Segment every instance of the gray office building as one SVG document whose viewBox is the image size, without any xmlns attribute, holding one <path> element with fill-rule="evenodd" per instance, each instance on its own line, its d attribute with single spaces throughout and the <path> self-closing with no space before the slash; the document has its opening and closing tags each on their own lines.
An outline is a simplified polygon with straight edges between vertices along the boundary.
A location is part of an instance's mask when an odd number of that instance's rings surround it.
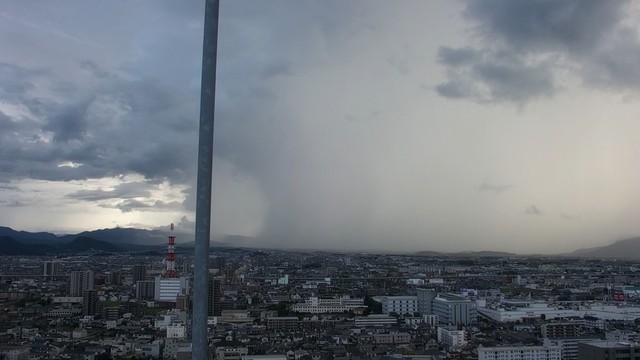
<svg viewBox="0 0 640 360">
<path fill-rule="evenodd" d="M 135 285 L 138 281 L 142 281 L 146 280 L 146 276 L 147 266 L 145 265 L 134 265 L 132 270 L 133 274 L 133 282 Z"/>
<path fill-rule="evenodd" d="M 640 360 L 640 344 L 633 342 L 615 342 L 604 340 L 597 340 L 595 341 L 581 342 L 577 344 L 578 350 L 577 358 L 583 360 L 617 360 L 621 359 Z"/>
<path fill-rule="evenodd" d="M 136 281 L 136 298 L 139 300 L 154 300 L 155 296 L 155 280 L 144 280 L 142 281 Z"/>
<path fill-rule="evenodd" d="M 418 288 L 417 291 L 418 307 L 418 311 L 423 315 L 432 315 L 432 305 L 433 301 L 437 296 L 437 290 L 433 289 Z"/>
<path fill-rule="evenodd" d="M 439 317 L 440 322 L 449 325 L 456 325 L 461 324 L 465 325 L 477 322 L 477 309 L 475 301 L 470 300 L 460 296 L 452 294 L 441 294 L 432 300 L 432 314 L 440 316 Z"/>
</svg>

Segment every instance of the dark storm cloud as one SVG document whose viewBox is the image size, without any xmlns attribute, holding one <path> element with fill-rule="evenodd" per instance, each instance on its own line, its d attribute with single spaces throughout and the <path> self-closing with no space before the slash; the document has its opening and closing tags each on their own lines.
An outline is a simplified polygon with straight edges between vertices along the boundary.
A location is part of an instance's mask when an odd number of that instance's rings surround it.
<svg viewBox="0 0 640 360">
<path fill-rule="evenodd" d="M 53 101 L 17 92 L 12 95 L 23 98 L 22 104 L 31 109 L 37 104 L 37 110 L 32 117 L 24 119 L 7 118 L 6 113 L 0 121 L 2 127 L 19 127 L 18 137 L 9 132 L 0 133 L 0 152 L 6 155 L 0 158 L 0 167 L 6 176 L 12 178 L 26 177 L 50 180 L 67 180 L 105 177 L 134 172 L 151 179 L 184 182 L 187 178 L 184 171 L 193 168 L 194 163 L 191 159 L 196 145 L 191 139 L 197 128 L 196 112 L 197 106 L 194 98 L 186 96 L 184 90 L 171 88 L 155 80 L 111 76 L 107 78 L 100 77 L 94 86 L 84 89 L 83 100 L 72 101 L 79 96 L 74 88 L 70 88 L 68 94 L 60 93 L 68 102 Z M 105 73 L 93 63 L 89 82 L 96 79 L 95 73 Z M 78 168 L 60 167 L 61 163 L 70 162 L 83 164 Z M 19 71 L 26 76 L 35 72 Z M 177 152 L 175 146 L 181 146 Z"/>
<path fill-rule="evenodd" d="M 88 107 L 92 101 L 90 100 L 75 104 L 70 104 L 61 109 L 61 110 L 45 120 L 46 124 L 43 128 L 43 130 L 53 133 L 53 141 L 59 143 L 64 142 L 68 142 L 72 140 L 82 140 L 86 133 L 88 124 L 86 117 Z"/>
<path fill-rule="evenodd" d="M 544 0 L 538 0 L 521 2 L 504 0 L 482 2 L 476 1 L 468 1 L 463 15 L 477 24 L 476 32 L 488 42 L 502 41 L 508 48 L 527 53 L 532 52 L 555 50 L 567 50 L 573 53 L 591 53 L 599 47 L 602 42 L 606 41 L 619 24 L 629 0 L 616 0 L 603 2 L 598 0 L 568 0 L 564 1 Z"/>
<path fill-rule="evenodd" d="M 586 65 L 584 78 L 587 83 L 591 85 L 617 89 L 638 89 L 640 80 L 640 39 L 636 29 L 623 29 L 617 35 L 616 41 L 614 41 L 605 47 L 605 50 L 597 54 L 593 62 Z"/>
<path fill-rule="evenodd" d="M 537 216 L 541 216 L 543 213 L 541 209 L 534 205 L 529 205 L 531 206 L 526 207 L 524 211 L 525 214 L 528 215 Z"/>
<path fill-rule="evenodd" d="M 475 94 L 476 92 L 473 86 L 474 85 L 465 79 L 458 76 L 454 76 L 450 75 L 450 77 L 447 82 L 437 85 L 435 89 L 438 94 L 444 97 L 455 99 L 472 98 L 476 96 Z"/>
<path fill-rule="evenodd" d="M 486 2 L 468 1 L 464 13 L 465 17 L 473 23 L 472 30 L 479 42 L 478 46 L 457 48 L 441 47 L 438 54 L 438 61 L 446 67 L 447 80 L 436 86 L 436 92 L 442 96 L 457 99 L 469 99 L 479 102 L 512 102 L 520 105 L 542 96 L 551 96 L 562 88 L 554 72 L 560 69 L 566 70 L 583 79 L 586 85 L 636 91 L 640 89 L 640 41 L 634 28 L 623 21 L 629 0 L 618 0 L 607 2 L 591 0 L 552 1 L 548 0 L 524 1 L 499 0 Z"/>
<path fill-rule="evenodd" d="M 1 127 L 16 129 L 18 136 L 7 132 L 0 133 L 0 169 L 5 179 L 29 178 L 60 181 L 107 177 L 133 173 L 142 174 L 149 183 L 169 182 L 190 187 L 194 185 L 198 116 L 198 94 L 192 84 L 198 82 L 199 73 L 202 12 L 201 6 L 181 6 L 171 12 L 171 22 L 154 23 L 150 19 L 149 29 L 138 32 L 140 50 L 135 59 L 122 62 L 115 68 L 96 56 L 64 59 L 65 72 L 58 70 L 47 72 L 46 82 L 39 81 L 44 72 L 38 68 L 5 64 L 0 69 L 3 99 L 15 99 L 32 113 L 25 120 L 6 116 L 0 120 Z M 285 119 L 268 105 L 276 97 L 270 82 L 296 74 L 295 55 L 305 40 L 303 23 L 281 11 L 290 4 L 273 5 L 257 2 L 253 5 L 241 6 L 222 5 L 225 15 L 221 20 L 226 28 L 220 39 L 219 81 L 217 102 L 219 117 L 216 122 L 216 155 L 231 162 L 237 169 L 259 179 L 265 167 L 263 153 L 279 143 L 264 143 L 262 135 L 274 133 L 271 127 L 275 122 L 285 128 Z M 348 15 L 340 11 L 333 11 L 334 4 L 321 5 L 305 2 L 292 6 L 310 17 L 319 12 L 327 14 L 326 21 Z M 125 198 L 129 195 L 101 190 L 70 194 L 70 198 L 89 201 Z M 248 45 L 237 42 L 265 34 L 283 40 L 281 48 L 263 48 L 271 42 Z M 116 46 L 107 49 L 107 57 L 119 53 L 118 42 L 90 30 L 86 33 L 94 36 L 99 46 Z M 101 9 L 118 14 L 111 19 L 127 18 L 141 8 Z M 160 3 L 153 7 L 158 19 L 166 17 L 165 8 L 173 6 L 169 3 Z M 119 208 L 124 211 L 145 205 L 125 201 Z M 125 50 L 132 40 L 125 34 L 119 41 Z M 186 209 L 193 209 L 192 194 L 187 192 Z M 254 22 L 256 16 L 259 31 L 243 25 Z M 322 26 L 328 34 L 336 30 L 323 21 Z M 271 20 L 277 18 L 281 25 L 271 27 Z M 160 36 L 150 30 L 157 28 L 166 35 Z M 195 27 L 197 31 L 189 32 L 186 25 Z M 56 97 L 43 95 L 54 90 Z M 82 48 L 73 40 L 73 48 Z M 71 162 L 78 166 L 60 166 Z M 25 17 L 30 9 L 22 9 Z M 65 42 L 73 37 L 64 35 Z"/>
<path fill-rule="evenodd" d="M 504 52 L 496 53 L 489 51 L 478 51 L 466 48 L 459 50 L 441 47 L 439 61 L 448 66 L 448 80 L 436 87 L 436 91 L 442 96 L 452 98 L 473 98 L 480 102 L 501 102 L 506 101 L 521 104 L 533 98 L 544 96 L 549 96 L 555 91 L 554 78 L 552 71 L 552 64 L 548 62 L 530 63 L 520 56 L 509 54 Z"/>
</svg>

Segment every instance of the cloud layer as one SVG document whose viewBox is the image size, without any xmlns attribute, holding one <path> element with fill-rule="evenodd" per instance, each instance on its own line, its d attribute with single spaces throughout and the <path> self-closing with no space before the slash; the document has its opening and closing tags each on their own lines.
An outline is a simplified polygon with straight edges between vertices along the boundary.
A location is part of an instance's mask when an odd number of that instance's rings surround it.
<svg viewBox="0 0 640 360">
<path fill-rule="evenodd" d="M 508 102 L 522 105 L 532 100 L 552 96 L 567 85 L 567 77 L 576 79 L 589 86 L 637 92 L 640 78 L 639 64 L 640 42 L 637 31 L 637 24 L 629 14 L 637 14 L 637 9 L 630 1 L 620 0 L 605 3 L 593 0 L 557 1 L 540 0 L 523 3 L 505 0 L 486 2 L 468 1 L 463 15 L 472 23 L 472 32 L 475 45 L 456 48 L 442 46 L 439 52 L 439 60 L 447 69 L 447 80 L 436 87 L 436 91 L 442 96 L 455 99 L 469 99 L 483 103 Z"/>
<path fill-rule="evenodd" d="M 257 236 L 265 245 L 303 248 L 477 250 L 535 251 L 570 248 L 582 241 L 598 242 L 638 230 L 635 220 L 638 173 L 637 100 L 640 43 L 636 29 L 637 5 L 627 1 L 505 1 L 479 2 L 281 1 L 221 1 L 215 141 L 213 232 Z M 0 40 L 13 45 L 0 55 L 0 212 L 9 226 L 45 230 L 133 225 L 155 227 L 171 222 L 193 226 L 203 8 L 200 2 L 145 1 L 117 4 L 89 4 L 79 1 L 57 6 L 11 0 L 0 14 Z"/>
</svg>

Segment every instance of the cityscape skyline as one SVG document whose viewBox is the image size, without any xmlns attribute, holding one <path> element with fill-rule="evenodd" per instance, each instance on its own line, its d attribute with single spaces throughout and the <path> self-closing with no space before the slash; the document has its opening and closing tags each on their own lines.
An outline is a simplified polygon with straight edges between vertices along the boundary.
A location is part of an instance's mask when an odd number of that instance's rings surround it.
<svg viewBox="0 0 640 360">
<path fill-rule="evenodd" d="M 338 359 L 350 354 L 366 360 L 386 356 L 408 360 L 420 356 L 425 359 L 463 358 L 480 360 L 507 357 L 521 359 L 608 359 L 612 353 L 626 359 L 637 358 L 640 316 L 639 261 L 622 259 L 491 256 L 431 256 L 266 250 L 230 248 L 220 249 L 208 259 L 209 279 L 207 286 L 207 336 L 216 359 L 240 357 L 264 360 L 287 360 L 292 353 L 304 358 Z M 181 253 L 175 261 L 186 277 L 183 290 L 162 293 L 162 280 L 166 267 L 164 254 L 149 252 L 108 253 L 90 250 L 67 255 L 29 256 L 2 256 L 0 271 L 1 328 L 0 355 L 13 359 L 124 359 L 133 357 L 151 359 L 188 359 L 196 356 L 190 335 L 193 289 L 186 281 L 192 277 L 193 253 Z"/>
<path fill-rule="evenodd" d="M 321 3 L 300 1 L 221 1 L 212 233 L 250 236 L 264 241 L 265 247 L 359 249 L 462 251 L 497 250 L 524 253 L 555 253 L 602 245 L 640 234 L 637 218 L 640 213 L 640 145 L 637 141 L 640 37 L 637 32 L 639 4 L 627 1 L 512 2 L 330 1 Z M 175 221 L 180 232 L 193 226 L 195 170 L 203 3 L 141 2 L 133 4 L 87 4 L 81 1 L 53 5 L 7 1 L 0 10 L 0 39 L 8 45 L 0 56 L 0 212 L 4 225 L 20 230 L 65 233 L 116 227 L 156 228 Z"/>
</svg>

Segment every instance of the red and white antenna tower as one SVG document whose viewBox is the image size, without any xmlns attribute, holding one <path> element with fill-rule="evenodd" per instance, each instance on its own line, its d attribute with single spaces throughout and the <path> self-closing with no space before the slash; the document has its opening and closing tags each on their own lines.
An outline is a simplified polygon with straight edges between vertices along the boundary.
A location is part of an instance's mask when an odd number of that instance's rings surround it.
<svg viewBox="0 0 640 360">
<path fill-rule="evenodd" d="M 175 268 L 175 241 L 176 237 L 173 233 L 174 229 L 174 225 L 175 224 L 171 223 L 170 228 L 170 233 L 168 237 L 168 246 L 166 260 L 166 269 L 163 276 L 165 278 L 177 278 L 178 276 L 177 272 Z"/>
</svg>

